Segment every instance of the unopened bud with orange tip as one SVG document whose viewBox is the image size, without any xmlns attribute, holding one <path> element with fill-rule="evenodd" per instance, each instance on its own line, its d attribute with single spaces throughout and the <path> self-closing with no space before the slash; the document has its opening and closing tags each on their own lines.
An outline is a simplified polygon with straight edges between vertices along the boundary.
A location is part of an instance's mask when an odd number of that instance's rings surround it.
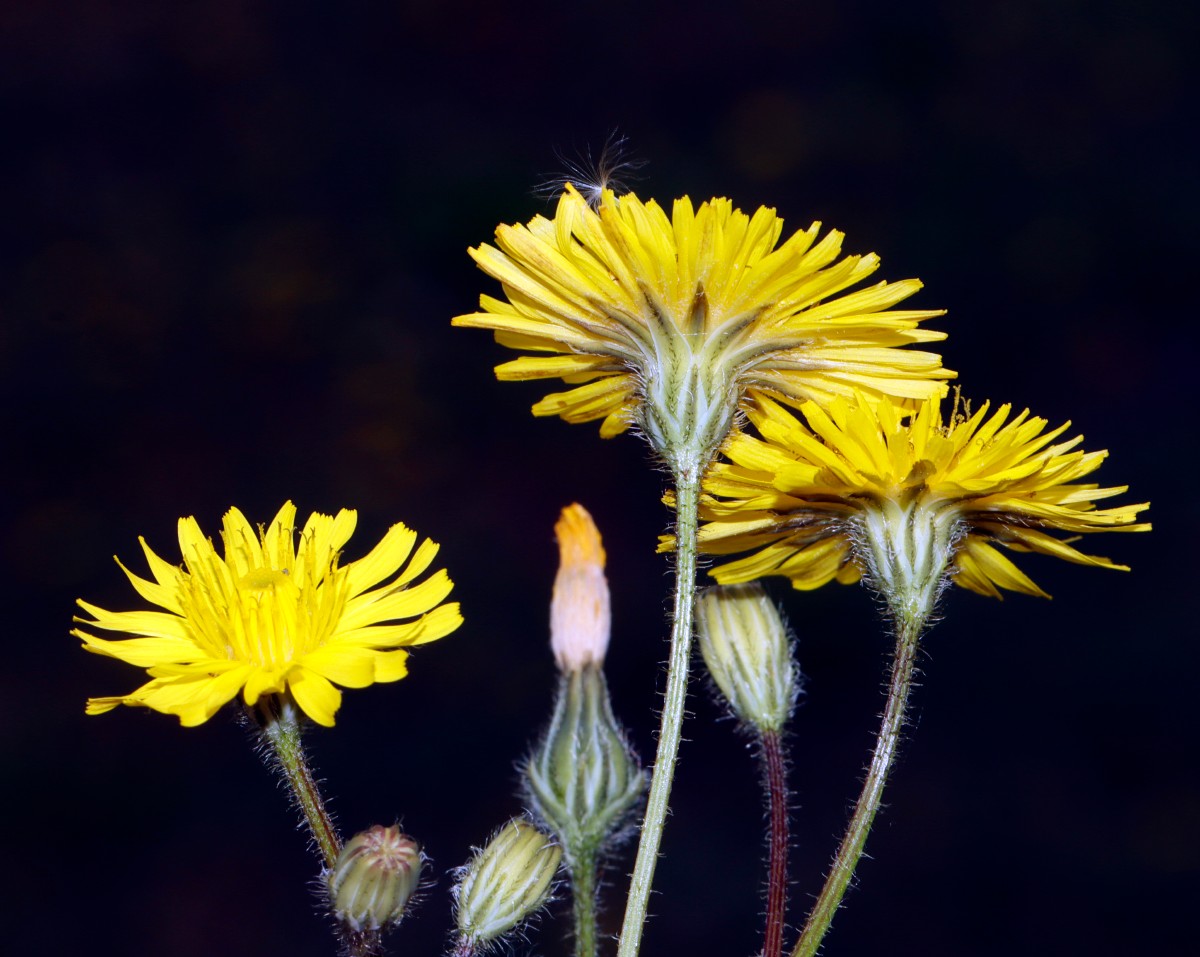
<svg viewBox="0 0 1200 957">
<path fill-rule="evenodd" d="M 551 608 L 551 646 L 560 670 L 564 672 L 580 671 L 589 664 L 602 665 L 608 648 L 611 629 L 610 591 L 604 572 L 606 557 L 599 532 L 590 514 L 580 504 L 573 504 L 563 509 L 555 529 L 560 551 L 560 566 L 555 580 Z"/>
<path fill-rule="evenodd" d="M 600 534 L 589 513 L 578 503 L 564 508 L 555 529 L 561 553 L 551 606 L 551 644 L 561 673 L 551 723 L 523 767 L 531 808 L 563 842 L 572 873 L 584 862 L 592 862 L 612 836 L 620 831 L 645 789 L 645 773 L 613 713 L 603 669 L 611 628 L 609 588 L 604 574 L 605 554 Z"/>
<path fill-rule="evenodd" d="M 418 886 L 423 859 L 419 844 L 395 826 L 387 827 L 376 825 L 356 835 L 345 844 L 334 867 L 325 876 L 334 915 L 355 931 L 386 929 L 400 920 L 411 896 Z"/>
</svg>

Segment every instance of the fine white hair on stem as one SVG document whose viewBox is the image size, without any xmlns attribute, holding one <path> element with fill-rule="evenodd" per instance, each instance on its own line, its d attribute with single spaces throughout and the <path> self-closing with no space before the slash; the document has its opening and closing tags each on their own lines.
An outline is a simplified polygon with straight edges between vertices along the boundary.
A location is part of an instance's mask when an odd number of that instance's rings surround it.
<svg viewBox="0 0 1200 957">
<path fill-rule="evenodd" d="M 618 195 L 630 191 L 632 182 L 640 178 L 636 173 L 646 165 L 646 161 L 632 156 L 629 150 L 627 137 L 614 128 L 608 135 L 598 156 L 594 158 L 590 145 L 571 154 L 559 149 L 554 150 L 561 168 L 534 187 L 534 195 L 555 199 L 561 194 L 566 183 L 571 183 L 593 209 L 598 207 L 603 190 L 611 190 Z"/>
</svg>

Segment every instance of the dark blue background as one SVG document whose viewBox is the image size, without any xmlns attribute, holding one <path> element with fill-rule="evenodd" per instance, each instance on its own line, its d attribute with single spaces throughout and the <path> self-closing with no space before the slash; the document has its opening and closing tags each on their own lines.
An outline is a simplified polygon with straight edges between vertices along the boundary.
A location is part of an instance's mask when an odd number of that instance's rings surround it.
<svg viewBox="0 0 1200 957">
<path fill-rule="evenodd" d="M 347 695 L 336 729 L 310 738 L 345 828 L 400 819 L 433 855 L 437 885 L 394 943 L 395 953 L 438 954 L 449 922 L 446 873 L 520 804 L 512 794 L 515 761 L 547 714 L 554 673 L 545 634 L 558 509 L 576 499 L 593 511 L 607 542 L 616 618 L 609 673 L 619 712 L 649 758 L 665 649 L 668 566 L 652 550 L 670 515 L 658 500 L 666 482 L 638 441 L 529 417 L 538 386 L 495 383 L 490 368 L 509 356 L 484 334 L 448 326 L 495 285 L 475 269 L 464 248 L 547 207 L 529 189 L 557 168 L 556 152 L 597 146 L 617 126 L 646 160 L 641 196 L 730 195 L 744 209 L 773 204 L 795 229 L 817 219 L 847 232 L 847 252 L 879 252 L 883 278 L 922 277 L 921 307 L 950 309 L 944 355 L 970 396 L 1026 405 L 1114 453 L 1098 477 L 1155 503 L 1152 535 L 1094 538 L 1084 546 L 1134 566 L 1127 576 L 1033 558 L 1022 563 L 1055 601 L 953 594 L 927 643 L 912 732 L 854 892 L 825 949 L 830 956 L 1188 953 L 1200 880 L 1200 790 L 1195 739 L 1197 487 L 1194 454 L 1196 164 L 1182 119 L 1193 97 L 1195 16 L 1176 3 L 1020 3 L 472 4 L 170 4 L 49 0 L 0 13 L 0 94 L 4 115 L 0 356 L 5 657 L 0 672 L 0 779 L 5 797 L 5 951 L 133 957 L 332 953 L 304 882 L 314 871 L 283 798 L 226 712 L 197 730 L 129 709 L 85 720 L 83 699 L 135 688 L 134 669 L 83 654 L 67 633 L 76 596 L 119 610 L 138 603 L 109 556 L 139 564 L 138 534 L 172 558 L 176 518 L 193 513 L 214 534 L 229 504 L 267 521 L 286 497 L 308 510 L 360 509 L 352 559 L 401 519 L 440 542 L 468 623 L 452 637 L 417 651 L 407 681 Z M 762 812 L 751 755 L 705 694 L 694 695 L 646 954 L 752 954 L 759 945 Z M 819 887 L 872 739 L 887 647 L 867 592 L 833 585 L 809 596 L 779 590 L 797 632 L 809 691 L 793 725 L 793 922 Z M 566 914 L 560 903 L 532 949 L 565 954 Z M 620 885 L 628 854 L 609 869 Z"/>
</svg>

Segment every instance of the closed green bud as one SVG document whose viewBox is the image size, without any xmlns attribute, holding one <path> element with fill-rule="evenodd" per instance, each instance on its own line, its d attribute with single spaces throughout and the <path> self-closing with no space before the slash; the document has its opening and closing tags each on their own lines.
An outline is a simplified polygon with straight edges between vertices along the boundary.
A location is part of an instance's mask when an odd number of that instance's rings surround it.
<svg viewBox="0 0 1200 957">
<path fill-rule="evenodd" d="M 627 741 L 612 712 L 606 681 L 598 664 L 561 674 L 554 713 L 545 735 L 525 765 L 525 777 L 533 809 L 562 840 L 571 859 L 597 852 L 608 837 L 621 828 L 631 810 L 637 805 L 647 783 L 637 755 Z"/>
<path fill-rule="evenodd" d="M 409 899 L 418 886 L 423 859 L 419 845 L 395 826 L 387 827 L 377 825 L 354 836 L 343 848 L 334 867 L 325 876 L 334 915 L 355 931 L 384 929 L 400 921 Z"/>
<path fill-rule="evenodd" d="M 562 857 L 562 849 L 554 840 L 526 819 L 514 818 L 502 827 L 482 850 L 478 850 L 463 870 L 463 875 L 456 889 L 456 920 L 460 935 L 472 945 L 494 942 L 533 915 L 546 902 Z"/>
<path fill-rule="evenodd" d="M 760 586 L 752 584 L 706 588 L 697 601 L 698 644 L 710 674 L 737 717 L 760 732 L 779 732 L 790 715 L 798 690 L 798 676 L 791 652 L 791 644 L 779 611 Z"/>
</svg>

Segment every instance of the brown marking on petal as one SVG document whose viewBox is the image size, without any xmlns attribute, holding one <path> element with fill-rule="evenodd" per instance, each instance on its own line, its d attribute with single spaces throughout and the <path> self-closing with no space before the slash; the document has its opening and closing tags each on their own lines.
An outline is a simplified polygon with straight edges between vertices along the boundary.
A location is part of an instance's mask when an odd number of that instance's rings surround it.
<svg viewBox="0 0 1200 957">
<path fill-rule="evenodd" d="M 702 334 L 707 326 L 709 311 L 709 305 L 703 284 L 698 282 L 689 311 L 683 325 L 683 330 L 686 335 Z"/>
</svg>

